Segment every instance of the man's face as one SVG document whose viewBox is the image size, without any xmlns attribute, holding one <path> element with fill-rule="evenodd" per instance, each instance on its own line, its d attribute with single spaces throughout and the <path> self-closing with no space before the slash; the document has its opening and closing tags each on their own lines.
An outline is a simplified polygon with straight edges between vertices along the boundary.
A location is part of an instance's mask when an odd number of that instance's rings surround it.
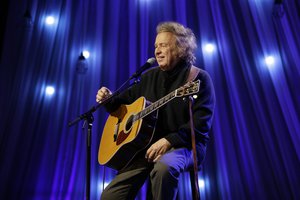
<svg viewBox="0 0 300 200">
<path fill-rule="evenodd" d="M 163 71 L 167 71 L 173 69 L 180 59 L 179 57 L 179 53 L 178 48 L 176 44 L 176 37 L 170 32 L 162 32 L 157 34 L 155 44 L 155 56 L 158 64 Z"/>
</svg>

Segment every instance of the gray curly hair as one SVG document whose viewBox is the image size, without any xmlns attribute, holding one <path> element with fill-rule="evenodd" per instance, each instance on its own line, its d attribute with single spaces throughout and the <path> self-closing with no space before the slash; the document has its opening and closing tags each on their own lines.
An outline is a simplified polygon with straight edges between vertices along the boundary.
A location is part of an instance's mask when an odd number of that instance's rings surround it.
<svg viewBox="0 0 300 200">
<path fill-rule="evenodd" d="M 159 24 L 158 25 L 156 29 L 157 34 L 163 32 L 170 32 L 174 34 L 176 38 L 176 43 L 179 50 L 180 56 L 183 60 L 185 60 L 188 64 L 192 65 L 196 62 L 196 58 L 194 54 L 196 49 L 197 49 L 197 45 L 195 36 L 192 30 L 188 28 L 187 28 L 180 24 L 176 22 L 163 22 Z"/>
</svg>

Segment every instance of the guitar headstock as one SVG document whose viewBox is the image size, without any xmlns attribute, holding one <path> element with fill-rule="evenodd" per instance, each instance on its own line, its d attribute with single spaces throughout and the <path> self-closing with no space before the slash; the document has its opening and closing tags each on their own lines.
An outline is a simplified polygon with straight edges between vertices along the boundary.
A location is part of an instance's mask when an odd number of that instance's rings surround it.
<svg viewBox="0 0 300 200">
<path fill-rule="evenodd" d="M 196 80 L 198 81 L 190 82 L 189 82 L 184 85 L 176 90 L 175 91 L 175 95 L 176 97 L 180 97 L 189 95 L 194 94 L 198 92 L 200 87 L 200 80 Z"/>
</svg>

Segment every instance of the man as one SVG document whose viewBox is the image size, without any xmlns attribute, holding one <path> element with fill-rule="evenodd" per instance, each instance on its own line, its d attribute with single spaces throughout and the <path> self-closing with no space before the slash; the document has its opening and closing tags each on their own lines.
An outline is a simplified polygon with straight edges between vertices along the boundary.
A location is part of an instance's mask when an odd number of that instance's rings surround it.
<svg viewBox="0 0 300 200">
<path fill-rule="evenodd" d="M 147 177 L 150 177 L 151 187 L 153 198 L 157 200 L 176 199 L 178 180 L 180 173 L 189 169 L 193 166 L 193 157 L 191 147 L 191 138 L 189 118 L 189 102 L 182 98 L 176 98 L 160 108 L 159 107 L 158 118 L 154 135 L 152 142 L 145 150 L 140 152 L 126 168 L 121 170 L 115 178 L 105 189 L 102 194 L 101 198 L 110 200 L 115 199 L 134 199 Z M 189 77 L 195 61 L 194 51 L 197 47 L 195 37 L 192 31 L 180 24 L 173 22 L 165 22 L 157 25 L 157 34 L 155 42 L 155 56 L 159 66 L 150 70 L 143 74 L 139 83 L 114 99 L 106 108 L 108 112 L 112 112 L 122 104 L 130 104 L 143 95 L 149 102 L 154 102 L 183 85 L 185 84 Z M 206 145 L 209 138 L 208 135 L 211 125 L 215 102 L 215 97 L 213 85 L 207 72 L 201 69 L 195 78 L 201 80 L 201 86 L 193 105 L 193 118 L 195 129 L 198 166 L 200 165 L 204 158 L 206 150 Z M 96 96 L 96 101 L 99 102 L 113 93 L 107 88 L 103 86 L 98 92 Z"/>
</svg>

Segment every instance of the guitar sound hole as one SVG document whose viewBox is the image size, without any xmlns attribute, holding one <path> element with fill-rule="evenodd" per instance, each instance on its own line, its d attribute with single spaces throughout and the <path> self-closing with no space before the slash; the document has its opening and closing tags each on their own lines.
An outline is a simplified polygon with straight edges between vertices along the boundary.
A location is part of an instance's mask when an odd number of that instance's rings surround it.
<svg viewBox="0 0 300 200">
<path fill-rule="evenodd" d="M 133 122 L 133 115 L 132 115 L 128 118 L 125 128 L 126 132 L 130 130 L 132 126 Z"/>
</svg>

